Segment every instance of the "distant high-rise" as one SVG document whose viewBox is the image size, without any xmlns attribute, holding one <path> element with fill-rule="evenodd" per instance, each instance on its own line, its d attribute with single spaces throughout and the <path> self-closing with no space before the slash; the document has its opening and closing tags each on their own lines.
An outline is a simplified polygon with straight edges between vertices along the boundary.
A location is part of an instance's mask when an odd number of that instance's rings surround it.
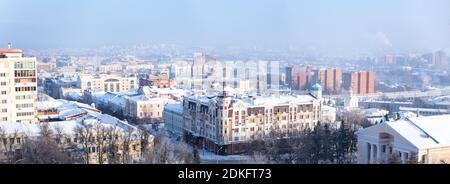
<svg viewBox="0 0 450 184">
<path fill-rule="evenodd" d="M 324 87 L 325 85 L 326 87 L 326 69 L 322 68 L 320 69 L 318 69 L 314 71 L 314 83 L 319 84 L 319 85 Z"/>
<path fill-rule="evenodd" d="M 358 77 L 358 94 L 362 95 L 366 95 L 367 93 L 367 72 L 365 71 L 360 71 Z"/>
<path fill-rule="evenodd" d="M 307 86 L 307 76 L 306 67 L 302 67 L 296 66 L 293 68 L 292 75 L 292 89 L 299 90 L 304 90 Z"/>
<path fill-rule="evenodd" d="M 372 68 L 372 70 L 368 72 L 367 79 L 367 92 L 370 96 L 370 94 L 374 94 L 375 92 L 375 81 L 374 83 L 375 78 L 375 74 L 373 70 Z"/>
<path fill-rule="evenodd" d="M 342 71 L 338 68 L 330 68 L 328 69 L 322 69 L 314 70 L 314 82 L 319 84 L 324 87 L 324 92 L 328 94 L 335 94 L 340 93 L 342 85 Z"/>
<path fill-rule="evenodd" d="M 422 56 L 428 63 L 429 64 L 433 67 L 437 67 L 438 68 L 443 67 L 447 67 L 448 65 L 448 58 L 445 52 L 443 51 L 439 51 L 435 53 L 429 53 Z"/>
<path fill-rule="evenodd" d="M 290 88 L 292 88 L 293 80 L 293 72 L 292 74 L 293 70 L 293 67 L 292 66 L 288 66 L 286 67 L 285 68 L 285 75 L 286 73 L 285 84 Z"/>
<path fill-rule="evenodd" d="M 386 55 L 384 58 L 384 63 L 388 65 L 392 65 L 396 63 L 396 56 L 394 55 Z"/>
<path fill-rule="evenodd" d="M 447 67 L 448 65 L 448 59 L 446 53 L 443 51 L 439 51 L 435 53 L 434 58 L 434 63 L 435 61 L 434 66 L 437 67 Z"/>
<path fill-rule="evenodd" d="M 342 89 L 342 70 L 338 68 L 335 68 L 334 71 L 334 92 L 337 93 L 341 93 Z"/>
<path fill-rule="evenodd" d="M 22 50 L 12 49 L 10 45 L 8 49 L 0 50 L 0 122 L 37 123 L 37 106 L 36 108 L 37 94 L 36 58 L 32 57 L 23 57 L 23 53 Z"/>
<path fill-rule="evenodd" d="M 351 72 L 347 72 L 343 74 L 343 88 L 347 90 L 354 94 L 366 95 L 375 93 L 375 87 L 374 85 L 375 75 L 373 70 L 368 72 L 367 71 Z"/>
<path fill-rule="evenodd" d="M 313 78 L 312 73 L 313 75 L 313 66 L 309 65 L 306 68 L 306 86 L 312 86 L 313 84 Z"/>
</svg>

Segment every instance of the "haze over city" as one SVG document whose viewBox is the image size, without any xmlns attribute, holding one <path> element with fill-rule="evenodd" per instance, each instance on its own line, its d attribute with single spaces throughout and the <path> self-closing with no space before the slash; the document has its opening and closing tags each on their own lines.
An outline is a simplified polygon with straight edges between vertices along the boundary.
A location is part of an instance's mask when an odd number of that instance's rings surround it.
<svg viewBox="0 0 450 184">
<path fill-rule="evenodd" d="M 345 0 L 339 1 L 255 0 L 140 0 L 16 1 L 0 1 L 0 163 L 13 164 L 232 164 L 433 164 L 450 163 L 450 0 L 422 1 L 418 0 L 376 1 Z M 179 178 L 190 178 L 187 166 Z"/>
<path fill-rule="evenodd" d="M 127 1 L 111 0 L 97 0 L 59 1 L 49 0 L 33 1 L 29 0 L 19 1 L 2 0 L 0 10 L 0 21 L 2 25 L 0 43 L 13 42 L 15 46 L 25 49 L 55 48 L 64 47 L 72 48 L 95 47 L 106 45 L 127 45 L 151 43 L 169 43 L 186 45 L 219 46 L 261 46 L 271 48 L 279 48 L 296 47 L 333 53 L 378 52 L 433 51 L 450 48 L 450 1 L 444 0 L 408 0 L 392 1 L 388 0 L 370 1 L 346 0 L 342 1 L 254 0 L 247 1 L 233 0 L 182 0 L 152 1 L 131 0 Z"/>
</svg>

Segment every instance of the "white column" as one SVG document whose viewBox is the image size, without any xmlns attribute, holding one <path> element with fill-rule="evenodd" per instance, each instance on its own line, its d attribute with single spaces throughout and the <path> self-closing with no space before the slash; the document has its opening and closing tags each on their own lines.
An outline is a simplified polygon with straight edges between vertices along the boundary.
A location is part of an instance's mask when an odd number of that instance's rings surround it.
<svg viewBox="0 0 450 184">
<path fill-rule="evenodd" d="M 377 161 L 376 159 L 377 163 L 380 163 L 380 159 L 381 161 L 380 157 L 381 153 L 380 144 L 375 145 L 377 146 L 377 150 L 376 155 Z"/>
<path fill-rule="evenodd" d="M 402 151 L 401 162 L 403 164 L 406 162 L 405 155 L 407 153 L 403 152 Z"/>
<path fill-rule="evenodd" d="M 370 153 L 369 160 L 369 164 L 373 163 L 373 148 L 374 150 L 373 144 L 369 143 L 370 144 L 370 148 L 369 153 L 370 151 L 369 155 Z"/>
</svg>

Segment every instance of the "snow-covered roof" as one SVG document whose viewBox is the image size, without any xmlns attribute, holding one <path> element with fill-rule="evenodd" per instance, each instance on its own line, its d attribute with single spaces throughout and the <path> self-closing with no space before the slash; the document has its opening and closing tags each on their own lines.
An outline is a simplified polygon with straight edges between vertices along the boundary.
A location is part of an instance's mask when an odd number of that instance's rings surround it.
<svg viewBox="0 0 450 184">
<path fill-rule="evenodd" d="M 101 126 L 108 127 L 116 127 L 119 129 L 129 131 L 133 131 L 137 130 L 137 128 L 129 124 L 125 121 L 120 120 L 114 117 L 109 115 L 96 112 L 91 112 L 86 115 L 82 116 L 75 120 L 65 121 L 60 121 L 48 122 L 49 127 L 50 127 L 55 135 L 59 130 L 64 134 L 70 135 L 71 134 L 75 134 L 75 129 L 78 127 L 83 128 L 85 123 L 85 125 L 89 124 L 93 125 L 96 123 L 100 123 Z M 5 132 L 6 134 L 23 133 L 29 136 L 38 136 L 40 132 L 39 124 L 18 123 L 14 122 L 8 122 L 6 123 L 1 123 L 0 126 L 1 130 Z"/>
<path fill-rule="evenodd" d="M 39 134 L 40 130 L 38 125 L 25 123 L 9 122 L 5 122 L 7 123 L 0 123 L 0 127 L 1 131 L 0 133 L 11 134 L 19 133 L 18 134 L 24 133 L 31 136 L 36 136 Z"/>
<path fill-rule="evenodd" d="M 164 111 L 168 110 L 174 112 L 181 113 L 179 114 L 183 113 L 183 108 L 182 104 L 178 103 L 174 104 L 169 104 L 165 105 L 164 110 Z"/>
<path fill-rule="evenodd" d="M 450 105 L 450 96 L 439 96 L 441 97 L 437 97 L 432 100 L 432 103 L 436 105 Z"/>
<path fill-rule="evenodd" d="M 253 98 L 249 97 L 228 97 L 224 98 L 224 100 L 229 101 L 233 103 L 241 100 L 249 106 L 275 105 L 278 105 L 287 104 L 291 102 L 298 103 L 312 103 L 316 98 L 311 95 L 281 95 L 279 96 L 265 96 L 261 97 L 261 96 Z M 189 100 L 193 100 L 198 101 L 203 104 L 209 104 L 210 101 L 218 97 L 214 96 L 210 97 L 205 95 L 193 95 L 188 97 Z"/>
<path fill-rule="evenodd" d="M 292 95 L 287 96 L 281 95 L 283 96 L 269 97 L 263 97 L 257 98 L 254 100 L 252 105 L 256 105 L 256 106 L 260 105 L 271 104 L 286 104 L 290 102 L 303 103 L 309 103 L 316 99 L 313 96 L 309 95 L 304 95 L 290 96 Z"/>
<path fill-rule="evenodd" d="M 427 149 L 432 148 L 445 147 L 450 146 L 450 135 L 448 132 L 450 129 L 450 115 L 440 115 L 436 116 L 427 116 L 410 118 L 406 118 L 401 120 L 388 122 L 372 126 L 388 126 L 399 134 L 413 145 L 419 149 Z M 367 128 L 370 129 L 371 127 Z"/>
<path fill-rule="evenodd" d="M 442 109 L 426 108 L 422 108 L 406 107 L 399 107 L 400 112 L 401 111 L 406 111 L 415 112 L 419 111 L 420 112 L 425 112 L 440 113 L 445 114 L 450 113 L 450 110 L 446 109 Z"/>
<path fill-rule="evenodd" d="M 367 109 L 364 109 L 364 113 L 366 117 L 370 117 L 383 116 L 389 113 L 389 111 L 381 109 L 375 108 L 371 108 Z"/>
</svg>

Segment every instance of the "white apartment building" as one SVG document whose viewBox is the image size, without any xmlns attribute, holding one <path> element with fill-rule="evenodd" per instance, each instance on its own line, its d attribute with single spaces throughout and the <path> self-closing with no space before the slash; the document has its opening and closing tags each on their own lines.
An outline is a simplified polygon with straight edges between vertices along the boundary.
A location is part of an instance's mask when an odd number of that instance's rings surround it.
<svg viewBox="0 0 450 184">
<path fill-rule="evenodd" d="M 450 163 L 450 134 L 447 133 L 450 128 L 450 115 L 440 115 L 438 116 L 426 116 L 422 117 L 406 118 L 395 121 L 391 121 L 375 125 L 361 130 L 357 132 L 358 140 L 358 163 L 365 164 L 388 163 L 388 161 L 397 158 L 400 163 L 406 163 L 410 162 L 430 164 L 443 163 Z"/>
<path fill-rule="evenodd" d="M 133 76 L 123 77 L 124 76 L 112 75 L 101 74 L 99 75 L 82 74 L 78 76 L 77 87 L 81 88 L 82 91 L 87 90 L 98 90 L 108 92 L 125 92 L 133 90 L 137 90 L 139 87 L 139 82 L 137 78 L 138 77 Z"/>
<path fill-rule="evenodd" d="M 0 123 L 7 122 L 30 123 L 36 123 L 37 119 L 36 117 L 37 113 L 36 105 L 37 95 L 36 58 L 32 57 L 23 57 L 23 51 L 9 48 L 8 49 L 0 50 Z"/>
<path fill-rule="evenodd" d="M 167 99 L 155 97 L 149 97 L 144 95 L 140 95 L 138 96 L 132 96 L 126 99 L 127 103 L 126 108 L 127 116 L 135 120 L 139 123 L 161 123 L 162 121 L 164 107 L 168 102 L 169 100 Z"/>
</svg>

